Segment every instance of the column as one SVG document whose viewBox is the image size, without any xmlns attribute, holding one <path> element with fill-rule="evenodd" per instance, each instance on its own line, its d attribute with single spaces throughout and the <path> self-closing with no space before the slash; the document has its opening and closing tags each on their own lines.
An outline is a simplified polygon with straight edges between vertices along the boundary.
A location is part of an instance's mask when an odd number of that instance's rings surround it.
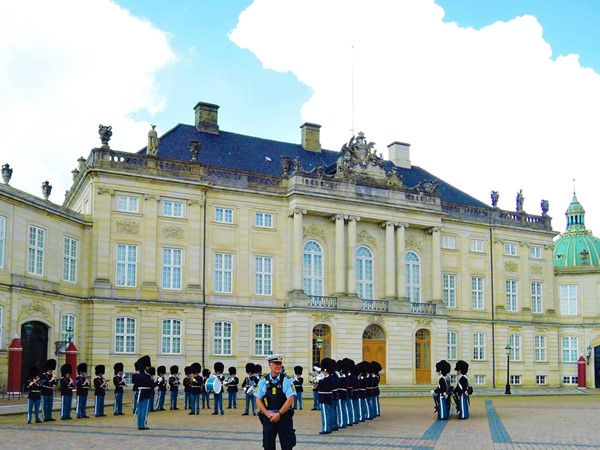
<svg viewBox="0 0 600 450">
<path fill-rule="evenodd" d="M 99 187 L 97 191 L 97 198 L 93 207 L 95 219 L 94 225 L 95 231 L 93 235 L 93 251 L 96 252 L 96 257 L 92 262 L 93 271 L 95 267 L 95 276 L 94 283 L 95 287 L 108 287 L 102 285 L 109 285 L 111 277 L 110 255 L 113 244 L 111 241 L 111 225 L 112 201 L 116 191 L 107 188 Z"/>
<path fill-rule="evenodd" d="M 357 295 L 356 284 L 356 252 L 357 232 L 356 234 L 357 227 L 357 223 L 361 218 L 357 216 L 349 216 L 348 229 L 348 250 L 347 257 L 348 255 L 347 284 L 347 291 L 348 295 Z"/>
<path fill-rule="evenodd" d="M 435 227 L 431 229 L 432 241 L 432 265 L 431 269 L 432 279 L 432 300 L 436 302 L 442 302 L 442 287 L 441 264 L 441 233 L 439 228 Z"/>
<path fill-rule="evenodd" d="M 304 238 L 303 233 L 303 214 L 306 214 L 306 210 L 296 209 L 292 211 L 293 221 L 293 253 L 292 264 L 293 282 L 292 291 L 303 291 L 303 279 L 302 275 L 303 271 L 302 257 L 303 251 L 303 242 Z"/>
<path fill-rule="evenodd" d="M 158 204 L 160 201 L 160 197 L 152 194 L 145 194 L 144 199 L 145 203 L 144 214 L 144 221 L 145 227 L 143 239 L 143 246 L 138 257 L 141 257 L 139 266 L 142 270 L 143 281 L 142 286 L 144 288 L 156 289 L 157 285 L 157 260 L 159 257 L 157 251 L 157 243 L 158 237 L 157 232 Z"/>
<path fill-rule="evenodd" d="M 344 223 L 347 216 L 341 214 L 337 214 L 330 219 L 335 222 L 335 296 L 341 296 L 345 294 L 345 278 L 346 266 L 345 262 L 346 258 L 345 251 L 345 234 Z"/>
<path fill-rule="evenodd" d="M 396 246 L 396 297 L 399 299 L 406 299 L 406 264 L 405 260 L 406 248 L 406 229 L 409 225 L 405 223 L 400 223 L 396 228 L 396 238 L 395 242 Z"/>
<path fill-rule="evenodd" d="M 385 298 L 390 299 L 396 296 L 396 253 L 394 235 L 395 223 L 391 221 L 387 221 L 380 226 L 385 227 L 385 240 L 386 244 L 385 253 Z"/>
<path fill-rule="evenodd" d="M 188 289 L 205 289 L 201 284 L 201 277 L 204 269 L 202 263 L 204 254 L 204 248 L 207 244 L 204 240 L 204 219 L 203 214 L 205 214 L 204 205 L 206 194 L 203 192 L 199 198 L 189 199 L 187 203 L 188 233 L 186 241 L 188 243 L 185 257 L 188 269 L 186 274 L 187 280 L 186 284 Z"/>
<path fill-rule="evenodd" d="M 531 297 L 530 275 L 529 258 L 530 247 L 525 243 L 520 243 L 519 248 L 520 267 L 517 268 L 517 272 L 520 276 L 520 279 L 518 289 L 518 306 L 517 304 L 518 311 L 522 311 L 526 307 L 530 312 L 532 308 Z"/>
</svg>

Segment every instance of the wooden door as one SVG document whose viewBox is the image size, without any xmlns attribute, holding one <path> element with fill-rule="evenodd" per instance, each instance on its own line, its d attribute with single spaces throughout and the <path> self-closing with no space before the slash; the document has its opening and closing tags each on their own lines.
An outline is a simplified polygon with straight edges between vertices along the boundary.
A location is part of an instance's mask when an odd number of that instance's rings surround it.
<svg viewBox="0 0 600 450">
<path fill-rule="evenodd" d="M 415 360 L 416 382 L 418 384 L 431 384 L 431 336 L 429 330 L 421 329 L 415 333 Z"/>
<path fill-rule="evenodd" d="M 381 364 L 383 371 L 380 375 L 380 384 L 386 384 L 386 340 L 370 339 L 363 339 L 363 360 L 368 362 L 375 361 L 379 362 Z"/>
</svg>

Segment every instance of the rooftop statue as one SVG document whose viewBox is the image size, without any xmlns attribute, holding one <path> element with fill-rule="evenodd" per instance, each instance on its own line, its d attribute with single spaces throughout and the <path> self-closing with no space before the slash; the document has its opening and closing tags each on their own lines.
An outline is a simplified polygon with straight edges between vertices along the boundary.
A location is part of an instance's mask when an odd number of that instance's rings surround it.
<svg viewBox="0 0 600 450">
<path fill-rule="evenodd" d="M 523 212 L 524 210 L 524 197 L 522 193 L 522 189 L 517 193 L 516 202 L 516 211 L 519 212 Z"/>
<path fill-rule="evenodd" d="M 349 155 L 350 157 L 348 162 L 352 165 L 358 164 L 364 168 L 365 167 L 370 164 L 383 166 L 383 159 L 379 154 L 378 156 L 374 149 L 375 143 L 371 142 L 367 143 L 366 139 L 363 132 L 359 132 L 358 137 L 352 136 L 348 144 L 344 144 L 341 150 L 343 152 L 344 156 Z"/>
<path fill-rule="evenodd" d="M 112 126 L 105 126 L 101 124 L 100 123 L 98 131 L 100 138 L 103 147 L 108 148 L 108 142 L 110 141 L 112 134 Z"/>
<path fill-rule="evenodd" d="M 157 125 L 151 125 L 151 129 L 148 133 L 147 155 L 153 155 L 153 156 L 157 155 L 159 143 L 160 143 L 157 133 L 155 129 Z"/>
</svg>

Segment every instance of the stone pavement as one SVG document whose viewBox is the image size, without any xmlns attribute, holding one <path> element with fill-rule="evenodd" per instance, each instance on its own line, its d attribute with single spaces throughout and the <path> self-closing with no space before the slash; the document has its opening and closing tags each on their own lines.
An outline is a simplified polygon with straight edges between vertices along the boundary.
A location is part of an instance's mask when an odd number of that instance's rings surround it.
<svg viewBox="0 0 600 450">
<path fill-rule="evenodd" d="M 294 418 L 298 441 L 297 450 L 378 449 L 583 449 L 600 448 L 600 396 L 597 390 L 579 391 L 562 389 L 549 392 L 554 395 L 524 395 L 500 395 L 498 390 L 486 393 L 477 391 L 472 398 L 470 420 L 460 421 L 454 417 L 447 421 L 436 421 L 431 398 L 425 393 L 398 396 L 390 395 L 381 399 L 382 411 L 381 417 L 324 436 L 320 436 L 320 416 L 318 411 L 311 411 L 312 399 L 305 398 L 305 410 L 297 411 Z M 27 425 L 23 412 L 7 414 L 7 409 L 0 409 L 0 448 L 23 449 L 44 447 L 53 449 L 160 448 L 186 448 L 220 450 L 258 449 L 262 447 L 261 426 L 255 416 L 241 416 L 244 404 L 242 399 L 237 409 L 225 409 L 225 416 L 212 416 L 210 410 L 202 410 L 198 416 L 191 416 L 182 410 L 150 413 L 148 431 L 137 431 L 130 408 L 126 409 L 127 416 L 111 416 L 112 409 L 107 406 L 108 417 L 84 419 Z M 88 406 L 88 415 L 94 411 Z"/>
</svg>

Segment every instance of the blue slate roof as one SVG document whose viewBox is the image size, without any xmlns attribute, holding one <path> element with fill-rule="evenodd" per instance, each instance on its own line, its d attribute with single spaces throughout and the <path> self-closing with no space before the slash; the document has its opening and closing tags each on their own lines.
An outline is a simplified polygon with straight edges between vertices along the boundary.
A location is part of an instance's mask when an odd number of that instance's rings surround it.
<svg viewBox="0 0 600 450">
<path fill-rule="evenodd" d="M 319 166 L 327 167 L 326 173 L 334 170 L 340 151 L 323 150 L 319 153 L 305 150 L 300 144 L 282 142 L 224 131 L 215 134 L 199 131 L 194 125 L 179 124 L 160 137 L 157 157 L 185 161 L 191 160 L 188 144 L 190 140 L 198 140 L 201 146 L 198 157 L 199 162 L 206 165 L 236 170 L 241 170 L 264 175 L 281 176 L 282 172 L 280 161 L 280 156 L 289 156 L 293 159 L 299 158 L 302 167 L 307 173 Z M 385 167 L 388 172 L 394 170 L 402 177 L 405 186 L 413 187 L 423 180 L 437 180 L 442 201 L 452 203 L 478 207 L 487 207 L 488 205 L 467 194 L 417 166 L 413 166 L 409 169 L 395 167 L 391 161 L 385 161 Z M 137 153 L 146 154 L 146 147 Z"/>
</svg>

